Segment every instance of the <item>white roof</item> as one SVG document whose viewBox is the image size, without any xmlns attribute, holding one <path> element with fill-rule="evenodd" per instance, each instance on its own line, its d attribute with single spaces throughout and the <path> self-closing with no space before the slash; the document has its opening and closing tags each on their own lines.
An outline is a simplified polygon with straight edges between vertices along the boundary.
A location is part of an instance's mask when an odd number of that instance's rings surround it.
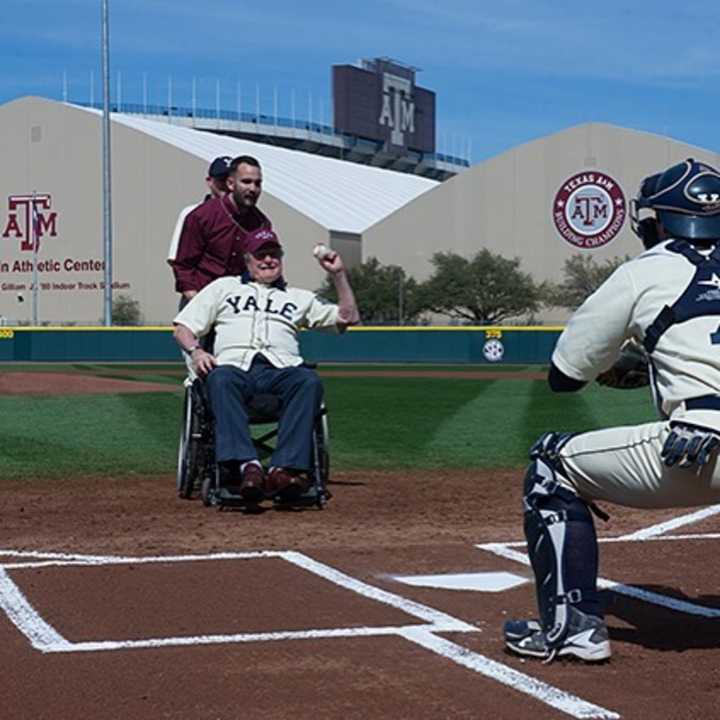
<svg viewBox="0 0 720 720">
<path fill-rule="evenodd" d="M 198 130 L 176 125 L 149 120 L 138 116 L 114 113 L 110 116 L 113 122 L 140 131 L 209 162 L 219 155 L 236 156 L 246 154 L 257 157 L 263 168 L 263 186 L 265 191 L 330 230 L 353 233 L 360 233 L 425 192 L 438 185 L 436 181 L 414 175 L 359 164 Z M 96 114 L 100 111 L 73 106 Z"/>
</svg>

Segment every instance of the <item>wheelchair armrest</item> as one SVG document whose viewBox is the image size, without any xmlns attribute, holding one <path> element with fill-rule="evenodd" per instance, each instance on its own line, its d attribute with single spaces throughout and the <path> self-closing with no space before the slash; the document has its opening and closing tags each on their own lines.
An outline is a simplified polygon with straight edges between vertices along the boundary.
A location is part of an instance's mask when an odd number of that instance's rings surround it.
<svg viewBox="0 0 720 720">
<path fill-rule="evenodd" d="M 209 404 L 207 389 L 203 378 L 197 376 L 193 381 L 190 390 L 194 398 L 202 404 L 206 408 Z"/>
</svg>

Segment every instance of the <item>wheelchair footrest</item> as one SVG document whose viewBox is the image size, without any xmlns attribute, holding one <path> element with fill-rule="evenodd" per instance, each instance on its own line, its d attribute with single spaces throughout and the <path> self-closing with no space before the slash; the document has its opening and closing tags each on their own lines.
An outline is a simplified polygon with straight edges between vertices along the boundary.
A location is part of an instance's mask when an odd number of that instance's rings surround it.
<svg viewBox="0 0 720 720">
<path fill-rule="evenodd" d="M 274 508 L 279 509 L 287 509 L 309 507 L 316 507 L 322 509 L 333 495 L 325 488 L 320 488 L 312 486 L 297 498 L 288 498 L 278 494 L 266 497 L 264 501 L 271 501 Z M 249 502 L 239 495 L 231 492 L 226 488 L 208 488 L 206 505 L 220 508 L 227 507 L 245 508 L 252 511 L 261 509 L 262 501 Z"/>
<path fill-rule="evenodd" d="M 280 495 L 276 495 L 272 497 L 273 506 L 277 508 L 311 507 L 316 505 L 321 510 L 331 497 L 331 493 L 326 489 L 318 489 L 313 486 L 296 498 L 289 499 Z"/>
<path fill-rule="evenodd" d="M 257 508 L 259 503 L 254 501 L 250 502 L 238 494 L 231 493 L 225 488 L 211 489 L 210 504 L 219 507 L 234 507 Z"/>
</svg>

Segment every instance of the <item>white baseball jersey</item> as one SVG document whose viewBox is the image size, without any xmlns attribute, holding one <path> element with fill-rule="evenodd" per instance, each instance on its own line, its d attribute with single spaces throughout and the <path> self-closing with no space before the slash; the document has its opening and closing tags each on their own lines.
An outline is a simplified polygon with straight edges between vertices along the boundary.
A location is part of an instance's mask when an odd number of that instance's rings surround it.
<svg viewBox="0 0 720 720">
<path fill-rule="evenodd" d="M 666 241 L 625 263 L 576 311 L 559 339 L 551 360 L 564 374 L 577 380 L 590 381 L 613 364 L 624 341 L 629 338 L 652 344 L 653 389 L 657 406 L 664 417 L 681 418 L 720 430 L 720 412 L 686 408 L 686 400 L 720 394 L 720 263 L 709 259 L 696 266 L 681 250 L 698 260 L 709 255 L 707 250 L 702 256 L 685 243 Z M 666 306 L 674 310 L 652 329 L 648 331 Z M 666 325 L 668 317 L 674 320 L 658 336 L 658 330 Z"/>
<path fill-rule="evenodd" d="M 716 456 L 699 471 L 695 468 L 666 467 L 660 453 L 670 430 L 669 418 L 720 430 L 720 249 L 717 258 L 708 251 L 701 253 L 682 241 L 665 241 L 621 266 L 573 315 L 557 344 L 551 360 L 567 377 L 589 382 L 613 364 L 624 341 L 632 337 L 650 349 L 654 396 L 664 421 L 581 433 L 569 441 L 560 452 L 563 471 L 558 480 L 588 500 L 603 500 L 634 507 L 658 508 L 705 505 L 720 501 L 720 465 Z"/>
<path fill-rule="evenodd" d="M 216 334 L 214 353 L 219 365 L 234 365 L 243 370 L 248 370 L 255 355 L 261 352 L 275 367 L 290 367 L 302 364 L 297 334 L 300 328 L 337 328 L 338 306 L 320 298 L 312 291 L 292 287 L 280 288 L 253 282 L 243 282 L 239 276 L 218 278 L 202 289 L 174 319 L 174 323 L 186 326 L 198 337 L 205 335 L 214 327 Z"/>
<path fill-rule="evenodd" d="M 186 217 L 191 212 L 202 203 L 195 203 L 182 209 L 178 217 L 172 236 L 167 258 L 168 263 L 176 259 L 180 238 Z"/>
</svg>

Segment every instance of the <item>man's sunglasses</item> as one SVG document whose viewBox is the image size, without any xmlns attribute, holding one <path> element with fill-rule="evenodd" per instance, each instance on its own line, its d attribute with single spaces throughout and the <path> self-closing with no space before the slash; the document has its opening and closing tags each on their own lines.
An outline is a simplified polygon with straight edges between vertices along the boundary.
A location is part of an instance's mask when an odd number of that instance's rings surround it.
<svg viewBox="0 0 720 720">
<path fill-rule="evenodd" d="M 268 256 L 275 259 L 281 259 L 284 255 L 284 251 L 280 248 L 274 248 L 262 249 L 262 248 L 250 254 L 257 260 L 261 260 Z"/>
</svg>

